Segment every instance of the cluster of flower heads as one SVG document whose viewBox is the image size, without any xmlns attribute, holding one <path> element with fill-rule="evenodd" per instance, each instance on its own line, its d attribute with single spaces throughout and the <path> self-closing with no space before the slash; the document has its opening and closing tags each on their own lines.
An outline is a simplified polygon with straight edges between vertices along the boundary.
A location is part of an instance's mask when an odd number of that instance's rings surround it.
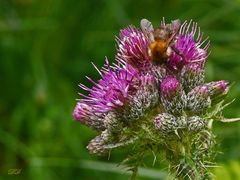
<svg viewBox="0 0 240 180">
<path fill-rule="evenodd" d="M 144 31 L 133 26 L 130 26 L 120 31 L 119 37 L 116 39 L 117 45 L 116 61 L 111 65 L 106 59 L 105 65 L 99 70 L 94 64 L 94 66 L 102 78 L 96 82 L 87 77 L 93 84 L 92 89 L 81 84 L 80 87 L 88 92 L 88 95 L 80 94 L 83 97 L 78 101 L 73 113 L 74 118 L 84 124 L 92 128 L 101 132 L 101 134 L 91 141 L 88 148 L 91 153 L 101 154 L 107 152 L 113 148 L 133 143 L 137 135 L 132 132 L 139 132 L 139 124 L 145 123 L 150 127 L 151 131 L 158 133 L 160 137 L 168 137 L 172 134 L 177 134 L 179 128 L 194 133 L 199 132 L 207 127 L 206 115 L 210 107 L 221 101 L 228 92 L 228 82 L 223 80 L 208 83 L 204 83 L 204 69 L 208 56 L 209 40 L 201 33 L 197 23 L 190 21 L 184 21 L 175 35 L 175 39 L 171 46 L 178 51 L 172 51 L 166 63 L 162 65 L 158 65 L 151 62 L 151 56 L 149 53 L 149 48 L 151 41 L 149 37 Z M 167 25 L 163 20 L 159 27 L 164 29 Z"/>
</svg>

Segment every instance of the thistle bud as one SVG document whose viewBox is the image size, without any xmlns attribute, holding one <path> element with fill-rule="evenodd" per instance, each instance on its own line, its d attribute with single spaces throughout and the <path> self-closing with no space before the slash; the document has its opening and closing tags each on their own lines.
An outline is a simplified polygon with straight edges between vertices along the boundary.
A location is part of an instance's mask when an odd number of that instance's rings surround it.
<svg viewBox="0 0 240 180">
<path fill-rule="evenodd" d="M 142 82 L 139 88 L 136 93 L 137 94 L 132 95 L 132 96 L 129 100 L 128 106 L 125 108 L 124 108 L 123 112 L 120 112 L 120 116 L 125 120 L 128 122 L 136 120 L 144 116 L 146 116 L 147 112 L 147 110 L 151 109 L 159 104 L 159 92 L 156 80 L 154 76 L 150 75 L 146 75 L 142 77 L 141 78 L 141 82 Z"/>
<path fill-rule="evenodd" d="M 160 85 L 161 93 L 161 100 L 164 108 L 166 112 L 174 114 L 181 114 L 185 106 L 186 102 L 186 96 L 179 81 L 173 76 L 169 76 L 165 78 L 164 78 Z"/>
<path fill-rule="evenodd" d="M 185 128 L 186 124 L 186 122 L 185 118 L 181 117 L 180 118 L 176 118 L 176 117 L 170 114 L 166 113 L 162 113 L 162 114 L 157 115 L 154 120 L 154 125 L 156 129 L 160 131 L 160 133 L 164 134 L 168 134 L 176 130 L 181 128 Z"/>
<path fill-rule="evenodd" d="M 98 136 L 91 140 L 87 147 L 87 148 L 91 154 L 97 154 L 102 155 L 100 154 L 105 154 L 107 153 L 109 149 L 108 148 L 107 149 L 105 145 L 108 141 L 110 137 L 110 135 L 107 130 L 106 130 L 102 132 L 101 135 Z"/>
<path fill-rule="evenodd" d="M 205 110 L 210 106 L 211 102 L 209 95 L 209 93 L 208 86 L 202 85 L 203 86 L 198 86 L 196 87 L 187 94 L 187 109 L 191 111 L 191 112 L 198 113 L 203 112 Z"/>
<path fill-rule="evenodd" d="M 198 132 L 204 128 L 205 126 L 206 128 L 206 121 L 198 116 L 191 116 L 193 117 L 189 117 L 187 121 L 188 129 L 189 131 Z"/>
<path fill-rule="evenodd" d="M 213 102 L 216 103 L 222 100 L 227 94 L 229 90 L 229 85 L 228 87 L 229 83 L 228 82 L 224 80 L 220 80 L 220 81 L 211 82 L 206 84 L 206 86 L 208 86 L 210 97 Z"/>
<path fill-rule="evenodd" d="M 118 113 L 114 111 L 109 111 L 111 112 L 108 112 L 104 118 L 104 121 L 103 119 L 105 127 L 111 132 L 114 133 L 121 131 L 121 130 L 123 126 L 123 122 L 122 122 L 120 117 L 119 117 Z"/>
<path fill-rule="evenodd" d="M 142 85 L 141 87 L 134 96 L 133 99 L 132 103 L 139 106 L 138 108 L 140 108 L 140 106 L 145 110 L 151 107 L 152 107 L 156 106 L 159 102 L 159 92 L 156 80 L 153 76 L 149 75 L 147 75 L 142 78 Z"/>
<path fill-rule="evenodd" d="M 181 71 L 181 83 L 183 86 L 185 91 L 188 92 L 192 89 L 199 85 L 203 84 L 204 80 L 204 70 L 201 66 L 200 64 L 195 63 L 191 63 L 186 65 L 185 65 Z"/>
</svg>

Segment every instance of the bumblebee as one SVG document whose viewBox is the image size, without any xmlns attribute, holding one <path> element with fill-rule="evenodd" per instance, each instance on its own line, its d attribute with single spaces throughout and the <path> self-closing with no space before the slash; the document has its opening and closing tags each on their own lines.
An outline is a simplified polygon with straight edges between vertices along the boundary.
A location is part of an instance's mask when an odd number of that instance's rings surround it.
<svg viewBox="0 0 240 180">
<path fill-rule="evenodd" d="M 150 40 L 150 44 L 149 46 L 148 53 L 151 58 L 152 63 L 156 65 L 159 65 L 166 64 L 172 52 L 175 51 L 176 53 L 182 57 L 182 55 L 177 48 L 173 47 L 176 41 L 176 36 L 181 26 L 181 23 L 179 19 L 175 20 L 170 24 L 165 24 L 164 18 L 161 23 L 160 27 L 154 29 L 151 22 L 146 19 L 142 19 L 140 24 L 143 32 Z"/>
</svg>

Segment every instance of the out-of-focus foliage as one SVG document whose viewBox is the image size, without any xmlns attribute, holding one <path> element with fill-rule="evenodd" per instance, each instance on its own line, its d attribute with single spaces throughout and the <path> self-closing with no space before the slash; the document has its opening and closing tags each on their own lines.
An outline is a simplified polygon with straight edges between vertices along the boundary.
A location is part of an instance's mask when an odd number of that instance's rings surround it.
<svg viewBox="0 0 240 180">
<path fill-rule="evenodd" d="M 128 150 L 113 151 L 109 157 L 96 157 L 89 155 L 85 148 L 89 140 L 94 137 L 95 132 L 73 121 L 71 114 L 80 90 L 77 85 L 80 82 L 90 85 L 86 80 L 85 74 L 98 80 L 99 76 L 91 65 L 90 60 L 98 66 L 102 66 L 105 55 L 112 61 L 115 55 L 115 45 L 114 36 L 118 34 L 119 29 L 131 24 L 138 26 L 141 18 L 146 17 L 157 25 L 163 15 L 168 20 L 179 18 L 183 20 L 192 19 L 198 22 L 203 32 L 211 38 L 211 53 L 207 66 L 207 80 L 214 80 L 225 79 L 235 83 L 232 87 L 228 99 L 237 98 L 235 102 L 225 110 L 226 117 L 240 117 L 240 79 L 240 0 L 205 0 L 201 1 L 193 0 L 172 0 L 168 1 L 152 0 L 147 1 L 139 0 L 108 0 L 47 0 L 43 1 L 31 0 L 0 0 L 0 76 L 1 82 L 0 97 L 0 174 L 3 179 L 12 179 L 11 169 L 21 169 L 20 174 L 15 178 L 24 179 L 106 179 L 126 179 L 128 175 L 114 169 L 104 170 L 105 164 L 93 163 L 97 161 L 112 163 L 121 161 Z M 223 153 L 218 155 L 216 159 L 222 167 L 214 169 L 217 179 L 239 179 L 240 162 L 240 123 L 225 124 L 220 123 L 214 125 L 219 144 L 218 150 Z M 151 173 L 143 169 L 141 179 L 151 179 Z M 157 159 L 159 165 L 153 168 L 163 169 L 162 162 Z M 146 163 L 152 162 L 155 156 L 150 156 Z"/>
<path fill-rule="evenodd" d="M 236 161 L 231 161 L 228 163 L 224 164 L 220 164 L 221 166 L 217 168 L 214 169 L 215 178 L 219 180 L 228 180 L 233 179 L 231 180 L 236 180 L 240 179 L 240 164 L 238 160 L 238 162 Z"/>
</svg>

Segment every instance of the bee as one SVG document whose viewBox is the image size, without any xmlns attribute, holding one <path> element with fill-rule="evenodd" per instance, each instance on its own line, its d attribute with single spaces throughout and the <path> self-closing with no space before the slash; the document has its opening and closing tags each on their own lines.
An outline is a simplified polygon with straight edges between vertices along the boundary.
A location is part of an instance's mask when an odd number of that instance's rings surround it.
<svg viewBox="0 0 240 180">
<path fill-rule="evenodd" d="M 151 58 L 152 63 L 156 65 L 159 65 L 166 64 L 172 52 L 174 51 L 179 55 L 183 58 L 183 56 L 178 49 L 174 47 L 174 45 L 176 41 L 176 36 L 181 26 L 181 23 L 179 19 L 175 20 L 170 24 L 165 24 L 164 18 L 163 20 L 160 26 L 160 27 L 154 29 L 151 22 L 146 19 L 142 19 L 140 23 L 143 33 L 150 39 L 150 43 L 149 47 L 148 52 Z"/>
</svg>

